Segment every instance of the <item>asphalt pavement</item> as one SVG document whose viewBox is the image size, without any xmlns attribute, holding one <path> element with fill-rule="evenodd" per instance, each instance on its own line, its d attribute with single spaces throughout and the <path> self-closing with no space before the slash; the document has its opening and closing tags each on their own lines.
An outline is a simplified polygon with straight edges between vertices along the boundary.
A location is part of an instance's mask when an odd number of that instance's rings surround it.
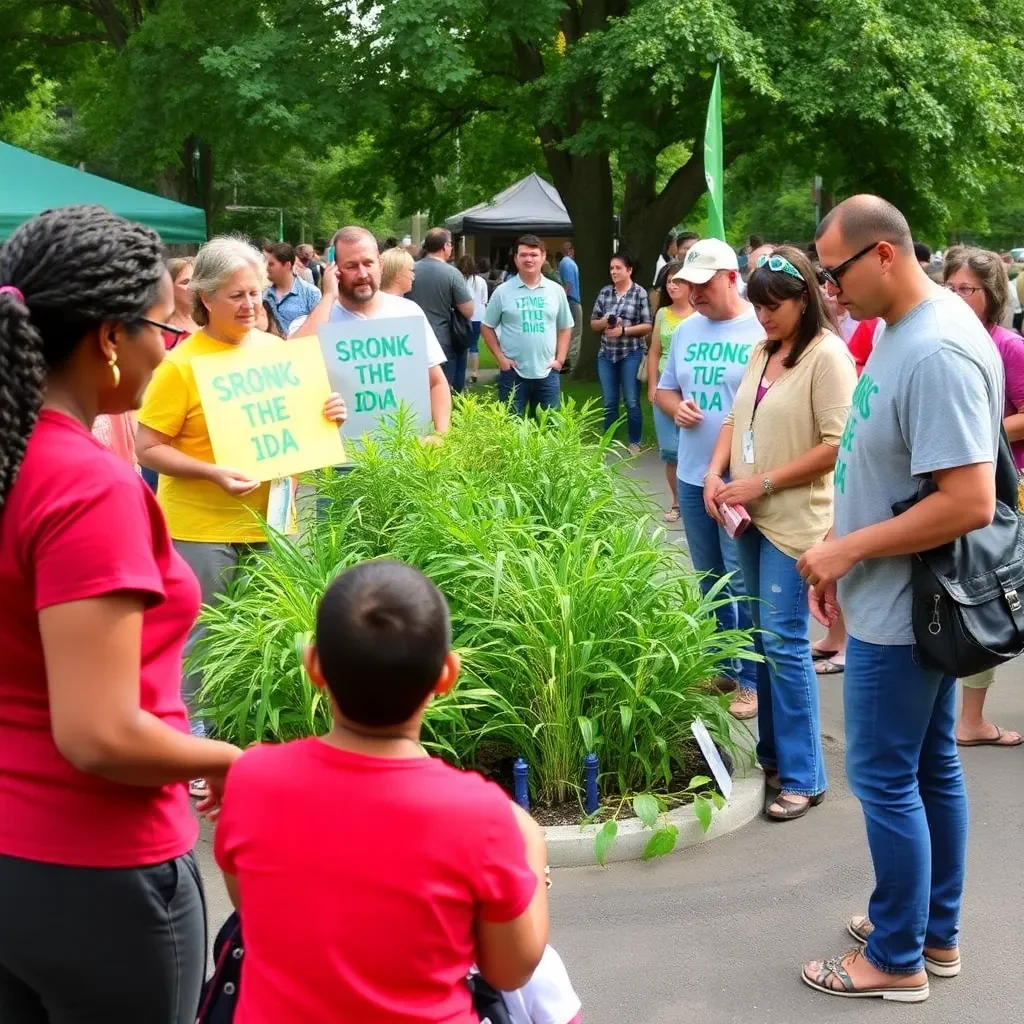
<svg viewBox="0 0 1024 1024">
<path fill-rule="evenodd" d="M 583 1003 L 585 1024 L 829 1024 L 834 1021 L 933 1021 L 942 1024 L 1012 1024 L 1022 1019 L 1020 910 L 1024 905 L 1024 749 L 979 748 L 962 751 L 970 799 L 969 862 L 962 928 L 963 973 L 956 979 L 931 979 L 931 999 L 916 1006 L 828 997 L 803 986 L 799 976 L 803 961 L 844 952 L 854 945 L 844 930 L 847 917 L 864 912 L 873 881 L 860 808 L 847 787 L 843 767 L 842 676 L 821 677 L 821 711 L 830 786 L 826 801 L 801 820 L 782 824 L 759 820 L 728 836 L 650 864 L 634 863 L 555 871 L 551 897 L 554 944 L 564 960 Z M 988 700 L 990 718 L 1006 728 L 1024 732 L 1024 664 L 1002 670 Z M 199 852 L 209 892 L 211 929 L 220 924 L 229 909 L 222 884 L 212 864 L 206 828 Z M 665 489 L 657 459 L 649 452 L 637 460 L 636 471 L 660 497 Z M 671 540 L 681 542 L 681 531 L 673 528 Z"/>
</svg>

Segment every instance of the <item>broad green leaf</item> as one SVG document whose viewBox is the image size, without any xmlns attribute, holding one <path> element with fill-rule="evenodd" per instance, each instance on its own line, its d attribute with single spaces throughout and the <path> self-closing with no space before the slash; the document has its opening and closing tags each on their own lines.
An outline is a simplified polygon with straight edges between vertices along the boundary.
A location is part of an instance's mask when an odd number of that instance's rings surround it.
<svg viewBox="0 0 1024 1024">
<path fill-rule="evenodd" d="M 615 819 L 610 819 L 604 823 L 595 836 L 594 845 L 595 858 L 601 866 L 605 866 L 607 855 L 617 835 L 618 826 Z"/>
<path fill-rule="evenodd" d="M 645 827 L 654 828 L 660 813 L 660 808 L 657 799 L 651 794 L 645 793 L 634 796 L 632 803 L 635 816 L 641 820 Z"/>
<path fill-rule="evenodd" d="M 669 824 L 654 832 L 646 845 L 642 855 L 643 861 L 648 861 L 656 857 L 663 856 L 671 852 L 676 846 L 679 833 L 677 826 Z"/>
<path fill-rule="evenodd" d="M 716 809 L 721 810 L 725 807 L 727 802 L 720 792 L 715 791 L 711 793 L 710 798 Z"/>
<path fill-rule="evenodd" d="M 692 777 L 689 784 L 687 787 L 688 790 L 696 790 L 704 788 L 712 783 L 712 778 L 705 776 L 699 775 Z"/>
<path fill-rule="evenodd" d="M 701 826 L 702 830 L 706 833 L 710 828 L 712 821 L 712 808 L 708 801 L 701 796 L 695 797 L 693 806 L 694 814 Z"/>
</svg>

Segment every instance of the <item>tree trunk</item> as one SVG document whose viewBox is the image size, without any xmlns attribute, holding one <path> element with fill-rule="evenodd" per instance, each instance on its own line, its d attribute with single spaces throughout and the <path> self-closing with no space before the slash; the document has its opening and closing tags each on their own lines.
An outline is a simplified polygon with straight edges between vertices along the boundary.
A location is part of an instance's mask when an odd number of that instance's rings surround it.
<svg viewBox="0 0 1024 1024">
<path fill-rule="evenodd" d="M 599 290 L 608 282 L 608 260 L 612 253 L 613 237 L 613 195 L 610 168 L 606 154 L 572 158 L 560 152 L 548 163 L 556 186 L 574 225 L 574 241 L 580 274 L 582 315 L 583 321 L 580 355 L 572 370 L 572 378 L 582 380 L 597 380 L 597 357 L 601 337 L 590 329 L 590 315 Z"/>
</svg>

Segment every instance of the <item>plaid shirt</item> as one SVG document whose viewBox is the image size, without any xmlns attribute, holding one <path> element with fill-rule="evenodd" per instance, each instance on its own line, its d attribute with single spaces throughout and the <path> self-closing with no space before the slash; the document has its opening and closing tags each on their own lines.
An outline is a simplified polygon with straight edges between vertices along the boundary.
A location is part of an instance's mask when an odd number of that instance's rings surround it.
<svg viewBox="0 0 1024 1024">
<path fill-rule="evenodd" d="M 608 313 L 613 313 L 618 316 L 623 327 L 653 322 L 646 290 L 634 282 L 629 289 L 621 296 L 617 294 L 613 285 L 607 285 L 602 288 L 593 307 L 591 320 L 600 320 Z M 612 338 L 604 334 L 601 342 L 600 355 L 612 362 L 620 362 L 633 352 L 646 350 L 645 337 L 623 336 Z"/>
</svg>

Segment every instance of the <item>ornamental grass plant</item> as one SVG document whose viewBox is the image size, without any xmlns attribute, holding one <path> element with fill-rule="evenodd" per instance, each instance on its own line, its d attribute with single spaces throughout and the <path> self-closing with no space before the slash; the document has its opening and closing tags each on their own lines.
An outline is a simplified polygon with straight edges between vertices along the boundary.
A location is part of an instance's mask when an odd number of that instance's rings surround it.
<svg viewBox="0 0 1024 1024">
<path fill-rule="evenodd" d="M 691 721 L 699 715 L 722 747 L 735 750 L 726 700 L 706 686 L 734 656 L 755 657 L 744 632 L 719 633 L 714 616 L 722 586 L 704 597 L 692 570 L 655 524 L 659 510 L 612 456 L 612 436 L 598 433 L 599 408 L 568 403 L 533 420 L 516 418 L 505 407 L 471 395 L 456 403 L 451 430 L 442 445 L 423 445 L 404 411 L 355 453 L 351 472 L 323 471 L 310 480 L 315 494 L 297 537 L 269 536 L 266 550 L 254 555 L 230 592 L 204 614 L 207 630 L 192 659 L 206 678 L 201 700 L 220 737 L 242 744 L 290 739 L 326 731 L 329 718 L 325 699 L 303 677 L 300 652 L 310 638 L 318 599 L 334 575 L 362 559 L 388 556 L 418 566 L 439 585 L 451 607 L 454 643 L 463 660 L 463 677 L 452 694 L 433 700 L 426 717 L 424 743 L 457 765 L 472 765 L 492 750 L 512 751 L 528 760 L 533 799 L 553 806 L 578 800 L 583 756 L 593 750 L 601 760 L 600 789 L 604 797 L 685 790 Z"/>
</svg>

